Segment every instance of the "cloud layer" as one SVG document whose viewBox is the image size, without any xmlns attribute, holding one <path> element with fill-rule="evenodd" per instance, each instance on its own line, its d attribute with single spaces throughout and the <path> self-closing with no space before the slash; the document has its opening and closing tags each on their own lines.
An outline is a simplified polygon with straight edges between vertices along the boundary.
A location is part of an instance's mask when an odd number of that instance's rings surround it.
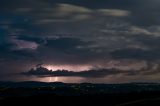
<svg viewBox="0 0 160 106">
<path fill-rule="evenodd" d="M 160 25 L 159 16 L 160 2 L 157 0 L 149 1 L 151 0 L 118 0 L 120 1 L 107 0 L 99 2 L 98 0 L 76 0 L 78 1 L 70 0 L 71 1 L 63 0 L 15 0 L 14 2 L 10 0 L 0 0 L 0 15 L 1 13 L 0 22 L 0 65 L 4 73 L 9 72 L 13 69 L 13 71 L 21 70 L 25 70 L 40 62 L 53 65 L 68 65 L 72 66 L 77 65 L 84 65 L 91 66 L 94 68 L 115 68 L 132 71 L 134 66 L 134 70 L 140 70 L 134 74 L 137 75 L 157 72 L 158 68 L 154 69 L 155 65 L 159 65 L 160 51 L 159 47 L 160 35 Z M 13 66 L 9 68 L 9 64 L 13 64 Z M 19 66 L 24 66 L 20 68 Z"/>
</svg>

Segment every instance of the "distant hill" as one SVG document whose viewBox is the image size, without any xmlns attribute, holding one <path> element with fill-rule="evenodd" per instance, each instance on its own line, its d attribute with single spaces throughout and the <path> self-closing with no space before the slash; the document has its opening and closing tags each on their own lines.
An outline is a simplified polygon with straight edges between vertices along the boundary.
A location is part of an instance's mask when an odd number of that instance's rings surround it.
<svg viewBox="0 0 160 106">
<path fill-rule="evenodd" d="M 61 105 L 64 103 L 68 105 L 74 104 L 74 102 L 85 105 L 86 104 L 95 104 L 97 103 L 102 105 L 103 106 L 104 104 L 108 106 L 138 106 L 138 104 L 141 104 L 141 106 L 146 106 L 146 104 L 150 104 L 154 105 L 159 103 L 160 105 L 160 84 L 158 83 L 134 83 L 114 84 L 101 84 L 83 83 L 79 84 L 69 83 L 53 82 L 55 83 L 36 82 L 32 81 L 27 81 L 25 82 L 0 82 L 0 104 L 20 104 L 27 103 L 46 104 Z"/>
</svg>

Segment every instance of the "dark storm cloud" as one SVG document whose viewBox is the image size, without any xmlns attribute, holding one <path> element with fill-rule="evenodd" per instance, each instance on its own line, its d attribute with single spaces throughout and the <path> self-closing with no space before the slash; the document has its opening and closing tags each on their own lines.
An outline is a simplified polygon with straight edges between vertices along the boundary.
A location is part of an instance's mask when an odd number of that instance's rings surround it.
<svg viewBox="0 0 160 106">
<path fill-rule="evenodd" d="M 62 77 L 67 76 L 77 77 L 92 78 L 99 78 L 99 77 L 101 78 L 109 76 L 114 76 L 119 75 L 133 77 L 139 75 L 147 75 L 145 76 L 150 75 L 158 74 L 160 73 L 159 70 L 160 66 L 158 64 L 148 63 L 147 67 L 145 68 L 143 68 L 139 70 L 133 70 L 135 69 L 127 70 L 122 70 L 113 68 L 111 69 L 95 69 L 95 68 L 93 69 L 82 71 L 77 72 L 73 70 L 72 71 L 70 70 L 56 70 L 52 71 L 45 68 L 37 68 L 36 70 L 34 69 L 29 70 L 31 71 L 22 72 L 21 74 L 23 75 L 32 76 L 32 75 L 40 77 L 45 77 L 60 76 L 64 76 Z"/>
<path fill-rule="evenodd" d="M 44 44 L 40 46 L 39 47 L 37 50 L 42 61 L 53 63 L 64 64 L 82 64 L 89 63 L 95 60 L 98 62 L 97 58 L 101 59 L 105 57 L 103 56 L 107 54 L 99 53 L 93 51 L 89 48 L 83 48 L 94 44 L 94 42 L 89 41 L 85 41 L 79 38 L 67 37 L 62 37 L 60 38 L 54 38 L 46 39 Z M 46 51 L 50 51 L 49 53 Z"/>
<path fill-rule="evenodd" d="M 0 34 L 0 48 L 1 60 L 11 60 L 5 63 L 8 65 L 12 60 L 19 61 L 24 64 L 28 64 L 29 61 L 35 63 L 39 62 L 43 62 L 47 64 L 82 64 L 97 65 L 102 67 L 106 67 L 106 64 L 116 59 L 116 61 L 120 61 L 123 59 L 137 61 L 150 61 L 154 63 L 159 64 L 158 60 L 160 57 L 159 52 L 160 23 L 159 18 L 160 2 L 157 0 L 115 0 L 117 1 L 109 0 L 100 0 L 102 1 L 94 0 L 26 0 L 0 0 Z M 135 73 L 139 74 L 138 72 Z"/>
<path fill-rule="evenodd" d="M 63 51 L 69 50 L 68 51 L 75 49 L 77 49 L 78 46 L 86 46 L 90 43 L 89 42 L 81 41 L 80 39 L 72 38 L 60 38 L 58 39 L 48 40 L 46 44 L 46 46 L 51 47 L 51 48 Z"/>
<path fill-rule="evenodd" d="M 11 60 L 12 61 L 13 60 L 18 61 L 16 60 L 21 60 L 22 58 L 22 61 L 29 60 L 27 59 L 33 60 L 34 58 L 32 57 L 35 57 L 35 53 L 33 51 L 27 50 L 12 50 L 12 48 L 16 45 L 10 44 L 5 44 L 7 45 L 2 45 L 0 46 L 1 48 L 0 54 L 0 58 L 3 58 L 6 62 Z"/>
<path fill-rule="evenodd" d="M 142 33 L 142 34 L 143 35 L 139 34 L 136 36 L 130 36 L 130 39 L 134 39 L 136 41 L 140 42 L 141 44 L 146 46 L 148 48 L 131 48 L 133 47 L 124 48 L 112 51 L 111 54 L 113 57 L 118 59 L 119 57 L 119 59 L 122 58 L 137 59 L 149 61 L 156 61 L 160 59 L 160 52 L 159 45 L 160 45 L 159 41 L 160 43 L 159 30 L 158 33 L 153 33 L 148 31 L 149 32 L 145 32 L 149 34 Z M 153 29 L 156 30 L 156 29 L 157 28 Z M 137 32 L 138 34 L 138 31 Z"/>
<path fill-rule="evenodd" d="M 115 58 L 119 58 L 119 59 L 123 58 L 124 60 L 124 58 L 131 59 L 135 59 L 146 60 L 150 61 L 155 60 L 159 60 L 160 58 L 160 52 L 156 50 L 149 50 L 137 49 L 128 48 L 124 49 L 116 50 L 112 52 L 111 51 L 111 55 Z"/>
<path fill-rule="evenodd" d="M 44 68 L 44 69 L 31 70 L 27 72 L 23 72 L 20 74 L 29 76 L 32 75 L 43 77 L 50 76 L 71 76 L 86 77 L 84 78 L 91 77 L 95 77 L 93 78 L 102 77 L 100 78 L 112 75 L 118 75 L 120 74 L 132 76 L 136 75 L 140 73 L 140 71 L 131 70 L 127 71 L 112 69 L 105 69 L 89 70 L 77 72 L 68 70 L 58 70 L 50 72 L 50 71 Z M 41 71 L 42 70 L 44 71 Z"/>
<path fill-rule="evenodd" d="M 18 36 L 18 39 L 21 40 L 28 41 L 35 42 L 39 44 L 41 44 L 45 43 L 45 39 L 40 37 L 30 36 L 25 36 L 27 35 L 23 36 L 25 35 L 21 36 Z"/>
<path fill-rule="evenodd" d="M 145 36 L 143 35 L 135 37 L 134 39 L 141 42 L 146 45 L 152 48 L 153 49 L 157 49 L 158 51 L 160 43 L 159 40 L 160 42 L 159 32 L 157 37 L 151 36 Z"/>
</svg>

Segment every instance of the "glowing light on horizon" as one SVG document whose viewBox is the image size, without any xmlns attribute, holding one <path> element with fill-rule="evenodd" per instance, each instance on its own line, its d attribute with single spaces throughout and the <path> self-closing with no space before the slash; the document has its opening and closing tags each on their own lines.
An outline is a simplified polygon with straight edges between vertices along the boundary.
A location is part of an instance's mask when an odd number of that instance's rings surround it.
<svg viewBox="0 0 160 106">
<path fill-rule="evenodd" d="M 58 81 L 58 77 L 55 77 L 54 80 L 54 82 L 57 82 Z"/>
<path fill-rule="evenodd" d="M 49 77 L 49 82 L 52 82 L 52 77 Z"/>
<path fill-rule="evenodd" d="M 49 77 L 49 82 L 55 82 L 59 81 L 59 77 Z M 54 78 L 54 79 L 53 80 L 53 78 Z"/>
<path fill-rule="evenodd" d="M 86 65 L 54 65 L 56 66 L 52 65 L 45 65 L 43 66 L 49 70 L 55 71 L 58 70 L 63 70 L 76 71 L 81 71 L 88 70 L 92 68 L 92 66 Z"/>
</svg>

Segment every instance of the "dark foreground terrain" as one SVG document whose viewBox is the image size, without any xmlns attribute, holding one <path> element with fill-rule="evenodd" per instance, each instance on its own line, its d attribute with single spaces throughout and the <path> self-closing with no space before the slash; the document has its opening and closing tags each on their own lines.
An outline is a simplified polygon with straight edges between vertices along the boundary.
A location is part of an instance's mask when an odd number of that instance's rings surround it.
<svg viewBox="0 0 160 106">
<path fill-rule="evenodd" d="M 42 105 L 46 105 L 50 104 L 55 105 L 77 105 L 77 104 L 82 106 L 85 105 L 95 105 L 102 106 L 100 105 L 111 106 L 142 106 L 150 105 L 155 106 L 160 106 L 160 84 L 152 83 L 139 83 L 117 84 L 94 84 L 86 83 L 76 84 L 54 83 L 32 82 L 0 82 L 0 106 L 9 104 L 10 105 L 14 105 L 18 104 L 25 105 L 29 104 Z"/>
</svg>

